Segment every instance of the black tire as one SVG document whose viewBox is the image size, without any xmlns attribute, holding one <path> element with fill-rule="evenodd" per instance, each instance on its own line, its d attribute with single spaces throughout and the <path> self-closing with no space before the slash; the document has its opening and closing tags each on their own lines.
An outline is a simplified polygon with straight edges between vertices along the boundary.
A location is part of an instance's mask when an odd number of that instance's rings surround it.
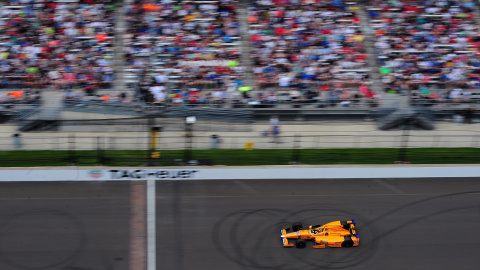
<svg viewBox="0 0 480 270">
<path fill-rule="evenodd" d="M 306 246 L 306 240 L 302 239 L 298 239 L 296 242 L 296 248 L 305 248 Z"/>
<path fill-rule="evenodd" d="M 351 247 L 353 246 L 353 242 L 351 238 L 351 236 L 346 236 L 344 237 L 345 241 L 342 244 L 341 246 L 344 247 Z"/>
<path fill-rule="evenodd" d="M 302 223 L 298 222 L 296 222 L 292 224 L 292 230 L 295 232 L 301 230 L 303 227 Z"/>
</svg>

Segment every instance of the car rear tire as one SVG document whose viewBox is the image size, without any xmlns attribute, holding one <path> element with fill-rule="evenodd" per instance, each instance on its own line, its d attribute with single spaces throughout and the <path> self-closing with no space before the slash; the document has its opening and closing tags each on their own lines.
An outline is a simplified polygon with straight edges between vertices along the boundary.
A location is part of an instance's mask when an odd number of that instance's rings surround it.
<svg viewBox="0 0 480 270">
<path fill-rule="evenodd" d="M 353 246 L 353 242 L 350 236 L 345 236 L 345 240 L 342 244 L 342 247 L 351 247 Z"/>
<path fill-rule="evenodd" d="M 302 239 L 300 239 L 296 241 L 296 248 L 305 248 L 306 246 L 306 240 Z"/>
<path fill-rule="evenodd" d="M 298 222 L 296 222 L 292 224 L 292 230 L 295 232 L 301 230 L 303 227 L 302 223 Z"/>
</svg>

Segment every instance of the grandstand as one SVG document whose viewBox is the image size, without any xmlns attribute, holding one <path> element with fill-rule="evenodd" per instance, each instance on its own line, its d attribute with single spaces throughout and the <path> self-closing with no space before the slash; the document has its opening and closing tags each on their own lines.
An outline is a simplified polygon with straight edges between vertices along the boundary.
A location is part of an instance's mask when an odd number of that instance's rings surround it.
<svg viewBox="0 0 480 270">
<path fill-rule="evenodd" d="M 1 88 L 69 89 L 94 85 L 104 89 L 110 89 L 114 80 L 113 62 L 114 58 L 113 42 L 115 22 L 113 14 L 115 10 L 106 4 L 94 1 L 17 1 L 11 0 L 1 7 L 1 57 L 2 77 Z"/>
<path fill-rule="evenodd" d="M 367 8 L 370 18 L 370 23 L 374 31 L 378 62 L 383 69 L 391 69 L 392 73 L 385 73 L 382 79 L 389 89 L 401 91 L 422 89 L 420 95 L 432 98 L 442 98 L 443 93 L 429 94 L 430 90 L 450 90 L 454 88 L 475 89 L 480 86 L 478 69 L 480 65 L 479 50 L 480 33 L 477 20 L 479 13 L 478 8 L 472 1 L 452 1 L 448 3 L 441 1 L 430 1 L 425 5 L 414 5 L 414 1 L 400 1 L 404 5 L 393 4 L 393 2 L 377 1 L 370 1 Z"/>
<path fill-rule="evenodd" d="M 9 93 L 19 89 L 33 93 L 54 89 L 63 92 L 67 109 L 102 109 L 140 113 L 153 111 L 144 106 L 155 106 L 157 111 L 166 108 L 212 107 L 257 109 L 261 108 L 290 109 L 308 108 L 312 111 L 341 110 L 348 114 L 355 110 L 370 110 L 378 106 L 408 106 L 408 102 L 398 100 L 410 99 L 412 105 L 432 106 L 443 110 L 443 104 L 477 106 L 480 83 L 480 50 L 479 9 L 476 1 L 409 1 L 275 0 L 250 1 L 216 0 L 189 1 L 155 0 L 93 1 L 87 0 L 12 0 L 0 2 L 0 88 Z"/>
</svg>

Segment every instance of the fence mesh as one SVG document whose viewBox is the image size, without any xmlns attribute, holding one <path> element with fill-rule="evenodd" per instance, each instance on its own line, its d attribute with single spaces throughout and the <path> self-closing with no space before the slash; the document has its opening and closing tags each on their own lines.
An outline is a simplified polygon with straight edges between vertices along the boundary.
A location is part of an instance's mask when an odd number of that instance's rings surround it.
<svg viewBox="0 0 480 270">
<path fill-rule="evenodd" d="M 112 134 L 107 136 L 29 136 L 22 139 L 21 149 L 32 149 L 30 150 L 14 150 L 0 151 L 0 161 L 3 166 L 93 165 L 134 166 L 150 164 L 164 166 L 187 165 L 259 165 L 312 164 L 390 164 L 395 162 L 428 163 L 480 163 L 480 136 L 464 135 L 417 135 L 413 134 L 403 135 L 300 135 L 272 137 L 268 136 L 219 136 L 217 142 L 210 136 L 156 136 L 154 145 L 149 136 L 116 136 Z M 11 143 L 4 140 L 1 148 L 12 147 Z"/>
</svg>

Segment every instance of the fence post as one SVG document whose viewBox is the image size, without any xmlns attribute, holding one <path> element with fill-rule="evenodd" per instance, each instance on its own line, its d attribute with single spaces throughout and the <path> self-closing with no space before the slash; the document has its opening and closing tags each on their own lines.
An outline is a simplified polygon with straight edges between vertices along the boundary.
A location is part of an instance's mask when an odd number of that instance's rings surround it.
<svg viewBox="0 0 480 270">
<path fill-rule="evenodd" d="M 471 146 L 469 147 L 474 148 L 475 148 L 475 140 L 477 136 L 476 135 L 472 135 L 471 142 Z"/>
<path fill-rule="evenodd" d="M 116 147 L 116 137 L 112 136 L 111 135 L 109 142 L 109 146 L 110 144 L 109 150 L 117 150 Z"/>
<path fill-rule="evenodd" d="M 410 133 L 410 127 L 411 129 L 410 122 L 410 118 L 403 126 L 403 131 L 401 139 L 401 143 L 398 155 L 398 160 L 397 162 L 401 163 L 405 163 L 406 162 L 405 157 L 406 159 L 406 153 L 408 146 L 409 137 Z"/>
<path fill-rule="evenodd" d="M 157 148 L 159 132 L 161 131 L 161 128 L 155 126 L 155 118 L 152 117 L 148 119 L 149 140 L 148 145 L 148 154 L 147 161 L 145 165 L 146 166 L 158 166 L 158 165 L 155 161 L 156 157 L 157 158 L 156 154 L 154 158 L 154 154 Z"/>
<path fill-rule="evenodd" d="M 100 165 L 104 165 L 105 161 L 104 156 L 102 144 L 102 137 L 98 136 L 97 137 L 97 163 Z"/>
<path fill-rule="evenodd" d="M 291 161 L 292 164 L 297 164 L 299 163 L 300 155 L 300 141 L 301 135 L 296 134 L 294 137 L 293 147 Z"/>
<path fill-rule="evenodd" d="M 185 143 L 184 158 L 183 162 L 187 164 L 189 164 L 192 159 L 193 138 L 193 126 L 196 122 L 196 117 L 194 116 L 187 116 L 185 120 Z"/>
<path fill-rule="evenodd" d="M 70 165 L 76 165 L 77 161 L 77 159 L 75 151 L 75 135 L 70 134 L 69 137 L 69 144 L 68 142 L 69 147 L 68 154 L 68 158 L 67 158 Z"/>
</svg>

